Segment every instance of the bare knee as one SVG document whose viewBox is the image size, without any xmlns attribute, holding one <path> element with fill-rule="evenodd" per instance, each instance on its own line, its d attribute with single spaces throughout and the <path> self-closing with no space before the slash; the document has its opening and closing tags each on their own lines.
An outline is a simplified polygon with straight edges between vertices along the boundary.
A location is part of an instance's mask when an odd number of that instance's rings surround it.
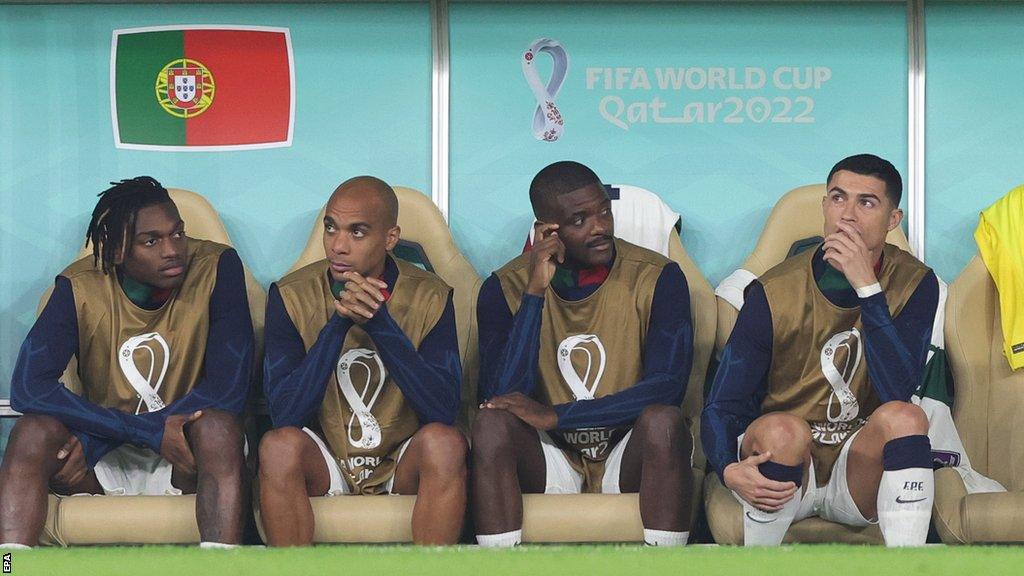
<svg viewBox="0 0 1024 576">
<path fill-rule="evenodd" d="M 513 453 L 513 431 L 515 426 L 521 425 L 521 421 L 516 417 L 507 411 L 494 409 L 484 409 L 479 411 L 474 422 L 472 432 L 472 438 L 474 461 L 479 462 L 485 462 L 505 456 L 512 457 Z"/>
<path fill-rule="evenodd" d="M 463 434 L 454 427 L 438 423 L 429 423 L 421 428 L 416 434 L 416 441 L 420 449 L 424 471 L 442 475 L 453 479 L 465 476 L 466 472 L 466 456 L 468 452 L 468 444 Z"/>
<path fill-rule="evenodd" d="M 869 417 L 869 423 L 880 428 L 886 440 L 890 440 L 906 436 L 927 434 L 928 428 L 928 420 L 923 410 L 918 406 L 908 402 L 890 401 L 877 408 Z"/>
<path fill-rule="evenodd" d="M 793 463 L 804 460 L 810 448 L 812 439 L 809 426 L 803 419 L 791 414 L 780 412 L 774 412 L 762 416 L 757 419 L 748 427 L 743 450 L 745 456 L 749 453 L 757 453 L 772 452 L 774 460 L 793 460 Z"/>
<path fill-rule="evenodd" d="M 303 443 L 308 440 L 308 435 L 300 429 L 295 427 L 284 427 L 271 430 L 264 434 L 259 444 L 259 476 L 262 482 L 270 481 L 302 474 L 302 457 Z"/>
<path fill-rule="evenodd" d="M 224 411 L 213 409 L 204 409 L 201 417 L 190 425 L 188 431 L 191 447 L 196 458 L 198 468 L 201 473 L 226 474 L 236 472 L 243 466 L 243 448 L 244 442 L 241 423 L 238 416 Z"/>
<path fill-rule="evenodd" d="M 27 414 L 20 417 L 12 430 L 6 451 L 5 462 L 21 465 L 33 463 L 41 463 L 51 459 L 55 461 L 57 452 L 70 436 L 68 429 L 58 420 L 50 416 L 31 414 Z"/>
<path fill-rule="evenodd" d="M 681 409 L 675 406 L 661 405 L 652 405 L 645 408 L 633 426 L 633 437 L 643 442 L 646 454 L 649 450 L 652 454 L 667 455 L 674 453 L 684 453 L 688 456 L 692 446 L 692 439 L 689 432 L 686 428 Z"/>
</svg>

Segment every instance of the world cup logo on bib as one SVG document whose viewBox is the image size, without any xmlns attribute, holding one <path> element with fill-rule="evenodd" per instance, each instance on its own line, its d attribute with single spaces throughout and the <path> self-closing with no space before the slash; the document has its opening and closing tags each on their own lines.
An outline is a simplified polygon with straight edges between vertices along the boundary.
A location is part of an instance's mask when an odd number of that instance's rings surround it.
<svg viewBox="0 0 1024 576">
<path fill-rule="evenodd" d="M 347 435 L 351 446 L 362 449 L 372 449 L 378 447 L 382 441 L 381 427 L 371 411 L 383 388 L 386 377 L 386 372 L 380 357 L 375 351 L 361 348 L 346 351 L 338 360 L 336 372 L 337 381 L 341 392 L 353 413 L 347 425 Z M 359 439 L 353 438 L 353 425 L 358 420 L 361 434 Z M 354 381 L 360 383 L 361 391 L 357 391 Z"/>
<path fill-rule="evenodd" d="M 139 400 L 135 413 L 139 414 L 144 403 L 150 413 L 164 409 L 166 405 L 158 394 L 169 367 L 170 355 L 169 347 L 165 339 L 157 332 L 134 336 L 128 339 L 118 349 L 118 360 L 121 371 L 128 382 L 136 392 Z M 145 376 L 139 366 L 145 367 Z"/>
<path fill-rule="evenodd" d="M 828 402 L 826 415 L 829 422 L 847 422 L 854 419 L 859 414 L 859 405 L 855 396 L 851 390 L 851 384 L 859 368 L 863 354 L 861 334 L 856 328 L 833 335 L 821 349 L 820 359 L 822 371 L 832 389 Z M 838 408 L 835 414 L 833 409 L 838 403 Z"/>
<path fill-rule="evenodd" d="M 524 76 L 535 98 L 537 105 L 533 118 L 532 126 L 535 137 L 539 140 L 551 142 L 556 141 L 564 132 L 564 121 L 561 113 L 554 103 L 568 71 L 568 54 L 557 40 L 542 38 L 536 40 L 526 49 L 521 58 L 521 65 Z M 540 79 L 535 58 L 541 53 L 549 53 L 554 60 L 552 74 L 546 86 Z"/>
<path fill-rule="evenodd" d="M 569 387 L 576 400 L 592 400 L 603 376 L 606 363 L 606 354 L 603 345 L 598 336 L 590 334 L 584 334 L 566 337 L 559 345 L 557 352 L 557 363 L 563 379 Z"/>
</svg>

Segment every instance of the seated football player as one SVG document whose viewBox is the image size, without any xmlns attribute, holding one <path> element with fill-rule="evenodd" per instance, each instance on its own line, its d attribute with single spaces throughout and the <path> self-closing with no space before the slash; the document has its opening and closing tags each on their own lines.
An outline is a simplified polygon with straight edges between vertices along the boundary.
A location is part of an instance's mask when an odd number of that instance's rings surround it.
<svg viewBox="0 0 1024 576">
<path fill-rule="evenodd" d="M 522 493 L 638 493 L 646 543 L 660 546 L 685 545 L 690 524 L 692 438 L 680 411 L 692 360 L 693 339 L 687 282 L 679 266 L 662 255 L 616 238 L 609 197 L 595 172 L 580 163 L 565 161 L 545 166 L 530 183 L 530 198 L 537 222 L 532 250 L 512 260 L 484 281 L 478 303 L 481 368 L 481 407 L 472 430 L 473 458 L 472 503 L 478 542 L 483 546 L 513 546 L 520 543 L 523 518 Z"/>
<path fill-rule="evenodd" d="M 890 162 L 865 153 L 842 160 L 829 172 L 823 204 L 824 242 L 777 265 L 748 287 L 737 321 L 726 347 L 702 417 L 702 439 L 707 456 L 723 483 L 743 504 L 746 545 L 779 545 L 792 522 L 815 515 L 842 524 L 861 527 L 878 521 L 887 546 L 924 545 L 928 530 L 934 490 L 927 417 L 910 399 L 922 378 L 940 291 L 935 274 L 910 254 L 886 243 L 887 233 L 901 224 L 902 179 Z"/>
<path fill-rule="evenodd" d="M 254 339 L 241 261 L 233 248 L 187 237 L 185 225 L 166 189 L 150 177 L 122 180 L 101 194 L 86 235 L 94 254 L 72 264 L 56 277 L 53 293 L 22 346 L 12 382 L 12 407 L 23 413 L 13 429 L 0 472 L 0 540 L 9 544 L 36 545 L 44 525 L 49 489 L 57 494 L 158 495 L 196 494 L 196 517 L 203 547 L 240 544 L 248 500 L 244 475 L 244 440 L 241 419 L 251 377 Z M 59 379 L 73 356 L 77 357 L 82 395 L 68 390 Z"/>
<path fill-rule="evenodd" d="M 274 428 L 261 439 L 259 472 L 261 517 L 270 546 L 310 545 L 314 535 L 314 518 L 309 496 L 393 494 L 417 495 L 412 518 L 412 537 L 417 544 L 450 544 L 458 541 L 465 513 L 468 441 L 454 426 L 460 402 L 461 372 L 451 288 L 433 274 L 388 254 L 399 242 L 398 200 L 391 186 L 376 178 L 362 175 L 340 184 L 327 203 L 323 225 L 324 259 L 289 274 L 269 289 L 266 329 L 265 389 Z"/>
</svg>

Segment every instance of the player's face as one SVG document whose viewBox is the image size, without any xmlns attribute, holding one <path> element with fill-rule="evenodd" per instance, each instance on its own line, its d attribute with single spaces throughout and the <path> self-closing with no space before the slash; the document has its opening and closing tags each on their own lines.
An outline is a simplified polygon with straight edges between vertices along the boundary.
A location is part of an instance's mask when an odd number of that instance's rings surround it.
<svg viewBox="0 0 1024 576">
<path fill-rule="evenodd" d="M 900 224 L 903 212 L 894 204 L 886 194 L 886 185 L 881 179 L 844 170 L 839 170 L 828 183 L 826 195 L 823 200 L 824 228 L 825 237 L 838 231 L 837 223 L 841 221 L 847 222 L 860 232 L 866 246 L 873 252 L 880 250 L 884 245 L 888 232 Z"/>
<path fill-rule="evenodd" d="M 136 213 L 135 224 L 136 233 L 133 238 L 126 238 L 122 256 L 116 261 L 122 271 L 134 279 L 148 285 L 162 289 L 171 289 L 179 287 L 183 283 L 187 270 L 187 241 L 183 222 L 175 205 L 171 201 L 142 208 Z"/>
<path fill-rule="evenodd" d="M 554 197 L 550 207 L 550 216 L 552 223 L 560 225 L 557 232 L 565 246 L 568 263 L 580 267 L 590 267 L 610 264 L 613 254 L 614 223 L 609 199 L 603 186 L 594 184 Z"/>
<path fill-rule="evenodd" d="M 348 271 L 354 271 L 366 277 L 377 277 L 383 273 L 386 254 L 397 244 L 400 234 L 399 227 L 389 225 L 386 207 L 375 193 L 351 189 L 334 195 L 326 208 L 324 220 L 323 242 L 326 256 L 330 263 L 330 273 L 333 279 L 342 281 L 342 274 Z"/>
</svg>

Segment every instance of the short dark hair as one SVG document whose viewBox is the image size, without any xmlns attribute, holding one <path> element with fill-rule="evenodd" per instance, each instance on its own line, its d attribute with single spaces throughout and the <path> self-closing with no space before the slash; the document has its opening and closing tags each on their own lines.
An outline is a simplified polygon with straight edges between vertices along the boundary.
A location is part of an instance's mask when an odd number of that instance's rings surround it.
<svg viewBox="0 0 1024 576">
<path fill-rule="evenodd" d="M 583 164 L 572 161 L 560 161 L 549 165 L 538 172 L 531 182 L 529 193 L 534 213 L 538 218 L 545 214 L 553 198 L 592 185 L 603 186 L 602 182 L 592 170 Z"/>
<path fill-rule="evenodd" d="M 886 194 L 897 209 L 900 205 L 903 189 L 902 179 L 897 169 L 889 161 L 871 154 L 859 154 L 845 158 L 837 163 L 830 171 L 826 182 L 830 182 L 836 173 L 843 170 L 866 176 L 872 176 L 885 182 Z"/>
<path fill-rule="evenodd" d="M 94 264 L 102 262 L 102 269 L 105 274 L 112 269 L 118 251 L 125 247 L 126 239 L 134 237 L 136 215 L 140 209 L 153 205 L 172 202 L 168 192 L 158 181 L 148 176 L 140 176 L 135 178 L 111 182 L 112 187 L 98 194 L 100 198 L 94 210 L 86 235 L 86 246 L 92 243 Z"/>
</svg>

